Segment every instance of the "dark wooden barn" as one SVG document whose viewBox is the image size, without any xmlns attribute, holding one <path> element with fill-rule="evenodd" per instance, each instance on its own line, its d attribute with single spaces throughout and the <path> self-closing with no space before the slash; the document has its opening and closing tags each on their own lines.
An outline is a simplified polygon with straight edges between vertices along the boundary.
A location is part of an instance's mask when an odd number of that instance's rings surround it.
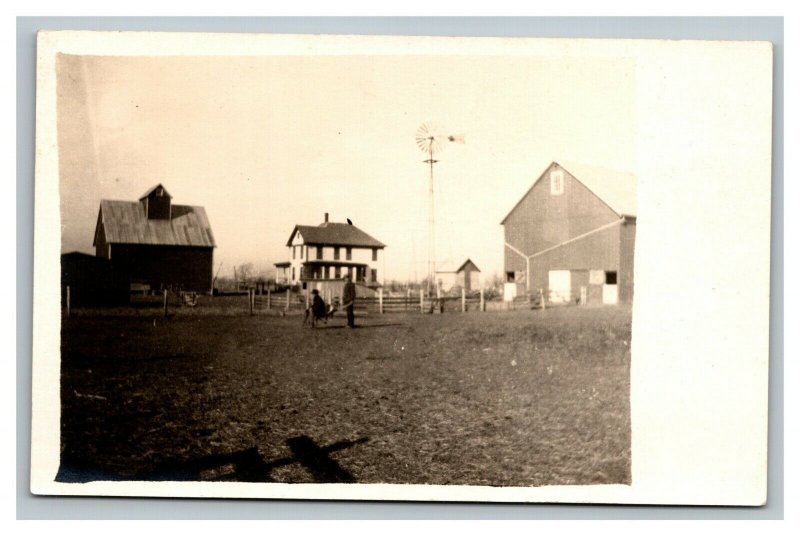
<svg viewBox="0 0 800 536">
<path fill-rule="evenodd" d="M 204 207 L 172 204 L 172 196 L 159 184 L 147 191 L 138 201 L 101 200 L 94 240 L 96 255 L 109 260 L 115 273 L 124 276 L 129 284 L 140 288 L 144 285 L 152 290 L 167 288 L 187 291 L 212 292 L 213 249 L 216 245 Z"/>
<path fill-rule="evenodd" d="M 506 277 L 505 296 L 536 295 L 540 288 L 551 302 L 616 303 L 631 303 L 633 296 L 633 267 L 636 220 L 636 181 L 633 175 L 579 165 L 552 162 L 503 220 L 505 241 L 504 254 Z"/>
<path fill-rule="evenodd" d="M 76 307 L 106 305 L 116 305 L 128 302 L 128 285 L 126 280 L 116 275 L 108 259 L 79 252 L 71 252 L 61 255 L 62 306 L 66 304 L 66 298 L 67 288 L 69 288 L 71 306 Z"/>
</svg>

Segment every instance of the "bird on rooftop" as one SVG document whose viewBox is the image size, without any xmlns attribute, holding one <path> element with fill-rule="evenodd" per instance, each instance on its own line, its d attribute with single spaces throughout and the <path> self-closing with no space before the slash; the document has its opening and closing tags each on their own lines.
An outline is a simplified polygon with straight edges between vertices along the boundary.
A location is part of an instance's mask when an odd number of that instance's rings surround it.
<svg viewBox="0 0 800 536">
<path fill-rule="evenodd" d="M 348 218 L 346 220 L 349 225 L 353 225 L 352 221 Z"/>
</svg>

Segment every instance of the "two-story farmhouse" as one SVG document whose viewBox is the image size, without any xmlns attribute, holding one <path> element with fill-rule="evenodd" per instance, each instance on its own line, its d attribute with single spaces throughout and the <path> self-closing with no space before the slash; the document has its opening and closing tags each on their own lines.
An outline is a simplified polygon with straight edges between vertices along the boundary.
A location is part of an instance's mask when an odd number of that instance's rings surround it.
<svg viewBox="0 0 800 536">
<path fill-rule="evenodd" d="M 355 283 L 372 288 L 380 286 L 380 276 L 379 269 L 385 245 L 352 224 L 330 222 L 326 212 L 323 223 L 316 226 L 306 225 L 296 225 L 292 231 L 286 245 L 288 249 L 288 261 L 275 264 L 277 271 L 277 281 L 292 285 L 302 284 L 303 288 L 314 288 L 323 289 L 325 282 L 336 284 L 348 273 Z"/>
<path fill-rule="evenodd" d="M 208 292 L 212 290 L 212 274 L 213 250 L 216 246 L 209 222 L 203 207 L 173 204 L 171 196 L 162 185 L 158 184 L 149 190 L 137 201 L 101 200 L 93 244 L 96 251 L 96 256 L 110 260 L 115 274 L 128 280 L 132 287 L 155 290 L 169 288 L 191 291 Z"/>
<path fill-rule="evenodd" d="M 505 299 L 518 295 L 535 294 L 541 290 L 550 302 L 582 302 L 590 304 L 631 303 L 633 295 L 633 268 L 636 221 L 636 180 L 634 175 L 580 165 L 552 162 L 501 222 L 504 227 L 504 260 L 506 275 Z"/>
</svg>

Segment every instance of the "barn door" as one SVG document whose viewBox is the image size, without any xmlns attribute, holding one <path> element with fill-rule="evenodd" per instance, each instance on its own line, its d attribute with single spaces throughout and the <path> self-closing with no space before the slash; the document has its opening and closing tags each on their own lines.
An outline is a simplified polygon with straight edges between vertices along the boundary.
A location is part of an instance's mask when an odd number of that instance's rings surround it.
<svg viewBox="0 0 800 536">
<path fill-rule="evenodd" d="M 548 272 L 549 300 L 554 303 L 568 303 L 571 299 L 571 274 L 569 270 L 552 270 Z"/>
<path fill-rule="evenodd" d="M 618 303 L 618 296 L 617 275 L 617 271 L 605 271 L 605 283 L 602 288 L 602 298 L 603 304 L 610 305 L 614 305 Z"/>
</svg>

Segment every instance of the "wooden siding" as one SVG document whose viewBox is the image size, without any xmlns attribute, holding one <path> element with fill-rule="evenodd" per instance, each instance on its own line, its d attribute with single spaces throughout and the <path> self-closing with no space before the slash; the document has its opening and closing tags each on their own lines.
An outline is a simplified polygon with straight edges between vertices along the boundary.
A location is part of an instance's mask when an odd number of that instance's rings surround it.
<svg viewBox="0 0 800 536">
<path fill-rule="evenodd" d="M 552 270 L 586 270 L 588 279 L 588 270 L 620 271 L 620 226 L 613 226 L 604 230 L 548 252 L 531 259 L 531 288 L 535 290 L 548 288 L 548 272 Z"/>
<path fill-rule="evenodd" d="M 166 246 L 155 246 L 135 244 L 114 244 L 111 262 L 115 272 L 124 274 L 129 281 L 146 283 L 155 289 L 165 286 L 189 291 L 210 292 L 212 284 L 213 256 L 213 248 Z"/>
</svg>

